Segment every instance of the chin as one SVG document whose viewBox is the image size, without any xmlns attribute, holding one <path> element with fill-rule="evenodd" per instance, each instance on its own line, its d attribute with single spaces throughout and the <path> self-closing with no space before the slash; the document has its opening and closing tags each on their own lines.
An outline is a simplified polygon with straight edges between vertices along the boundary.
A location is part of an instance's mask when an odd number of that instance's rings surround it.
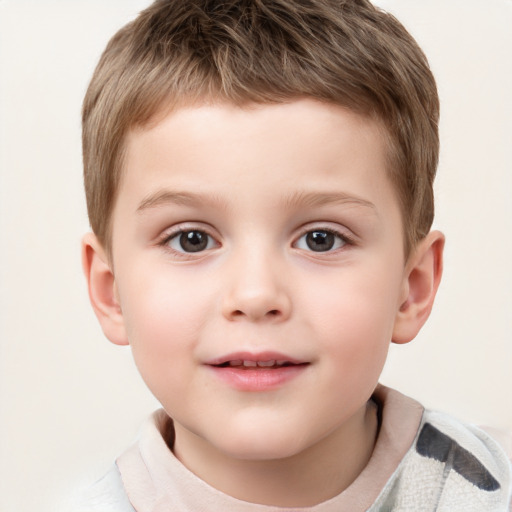
<svg viewBox="0 0 512 512">
<path fill-rule="evenodd" d="M 291 435 L 289 431 L 279 431 L 279 429 L 257 429 L 242 429 L 238 431 L 231 430 L 229 436 L 222 437 L 217 444 L 217 448 L 232 458 L 243 460 L 264 461 L 283 459 L 291 457 L 299 453 L 305 448 L 296 436 Z"/>
</svg>

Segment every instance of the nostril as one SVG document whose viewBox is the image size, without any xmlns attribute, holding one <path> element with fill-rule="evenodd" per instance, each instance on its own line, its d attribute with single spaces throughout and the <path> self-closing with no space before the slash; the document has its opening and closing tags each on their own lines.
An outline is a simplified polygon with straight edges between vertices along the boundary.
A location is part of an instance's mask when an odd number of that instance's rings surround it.
<svg viewBox="0 0 512 512">
<path fill-rule="evenodd" d="M 273 309 L 268 311 L 264 314 L 262 316 L 258 315 L 255 315 L 254 318 L 264 318 L 262 317 L 271 318 L 279 317 L 281 315 L 281 311 L 277 309 Z M 231 312 L 231 317 L 232 319 L 244 317 L 248 317 L 252 318 L 254 317 L 250 314 L 245 313 L 243 310 L 235 310 Z"/>
</svg>

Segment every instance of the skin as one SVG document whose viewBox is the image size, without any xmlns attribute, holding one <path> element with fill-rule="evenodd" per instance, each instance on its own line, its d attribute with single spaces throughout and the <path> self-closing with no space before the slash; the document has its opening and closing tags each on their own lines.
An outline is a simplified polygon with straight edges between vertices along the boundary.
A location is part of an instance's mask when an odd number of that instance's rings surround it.
<svg viewBox="0 0 512 512">
<path fill-rule="evenodd" d="M 379 124 L 342 108 L 306 99 L 285 104 L 236 107 L 227 103 L 180 108 L 149 127 L 129 132 L 122 181 L 113 214 L 112 260 L 92 233 L 83 238 L 83 259 L 92 304 L 108 339 L 117 344 L 130 344 L 141 376 L 174 421 L 176 436 L 173 452 L 192 472 L 221 491 L 249 502 L 293 507 L 310 506 L 335 496 L 349 486 L 370 459 L 377 432 L 376 409 L 370 398 L 382 370 L 391 340 L 401 343 L 411 341 L 429 315 L 441 275 L 443 235 L 432 231 L 406 259 L 403 253 L 403 226 L 397 199 L 387 175 L 384 138 Z M 296 374 L 270 387 L 264 378 L 255 377 L 252 389 L 240 389 L 211 364 L 242 351 L 249 357 L 275 351 L 302 364 Z M 197 237 L 198 230 L 208 243 L 196 253 L 179 240 L 184 231 Z M 311 240 L 313 231 L 334 244 L 316 246 Z"/>
</svg>

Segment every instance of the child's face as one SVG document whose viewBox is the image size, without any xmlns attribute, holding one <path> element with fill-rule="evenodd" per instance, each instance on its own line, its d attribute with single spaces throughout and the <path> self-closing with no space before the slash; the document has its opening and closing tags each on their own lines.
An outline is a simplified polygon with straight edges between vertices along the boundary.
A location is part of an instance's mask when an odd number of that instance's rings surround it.
<svg viewBox="0 0 512 512">
<path fill-rule="evenodd" d="M 383 137 L 376 124 L 343 109 L 303 99 L 289 104 L 255 106 L 244 110 L 227 104 L 179 109 L 149 129 L 134 131 L 128 135 L 123 178 L 113 216 L 113 263 L 116 289 L 127 337 L 143 379 L 176 423 L 178 447 L 181 438 L 229 456 L 258 459 L 280 458 L 299 453 L 345 428 L 361 415 L 381 373 L 400 307 L 407 295 L 400 209 L 385 169 L 386 158 Z"/>
</svg>

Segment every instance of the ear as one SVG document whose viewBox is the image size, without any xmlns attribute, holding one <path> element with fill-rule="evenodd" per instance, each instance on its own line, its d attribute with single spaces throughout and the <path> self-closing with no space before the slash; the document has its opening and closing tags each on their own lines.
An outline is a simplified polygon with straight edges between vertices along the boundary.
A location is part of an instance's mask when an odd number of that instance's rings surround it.
<svg viewBox="0 0 512 512">
<path fill-rule="evenodd" d="M 432 231 L 419 243 L 407 261 L 404 272 L 403 291 L 402 301 L 396 316 L 392 339 L 394 343 L 402 344 L 411 341 L 416 335 L 429 317 L 442 275 L 443 261 L 443 252 L 445 239 L 443 234 L 438 231 Z"/>
<path fill-rule="evenodd" d="M 93 233 L 88 233 L 82 238 L 82 265 L 87 280 L 90 302 L 105 335 L 113 344 L 128 345 L 122 312 L 118 297 L 114 275 L 105 251 L 102 245 Z"/>
</svg>

